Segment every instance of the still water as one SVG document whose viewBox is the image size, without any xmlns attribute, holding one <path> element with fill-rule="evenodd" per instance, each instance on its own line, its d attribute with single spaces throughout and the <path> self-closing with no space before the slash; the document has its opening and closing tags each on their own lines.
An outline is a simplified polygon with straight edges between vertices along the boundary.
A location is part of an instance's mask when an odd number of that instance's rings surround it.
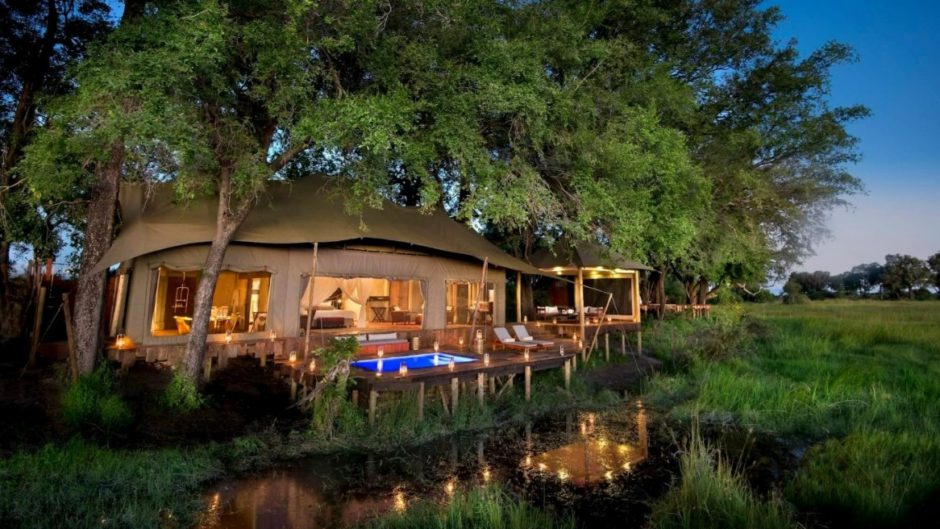
<svg viewBox="0 0 940 529">
<path fill-rule="evenodd" d="M 479 487 L 487 483 L 502 483 L 535 506 L 574 513 L 580 525 L 594 527 L 642 527 L 649 512 L 648 503 L 665 491 L 676 468 L 670 453 L 671 441 L 660 421 L 635 402 L 601 412 L 581 412 L 553 416 L 533 423 L 451 438 L 402 452 L 377 456 L 316 456 L 268 472 L 218 483 L 207 492 L 203 529 L 305 529 L 347 527 L 393 509 L 403 512 L 418 497 L 444 502 L 459 488 Z"/>
</svg>

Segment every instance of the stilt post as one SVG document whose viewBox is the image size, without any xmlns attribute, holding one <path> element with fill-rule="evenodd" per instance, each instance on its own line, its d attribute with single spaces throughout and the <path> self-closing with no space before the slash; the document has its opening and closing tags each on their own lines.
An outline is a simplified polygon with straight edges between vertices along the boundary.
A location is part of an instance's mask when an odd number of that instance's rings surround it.
<svg viewBox="0 0 940 529">
<path fill-rule="evenodd" d="M 376 416 L 376 412 L 378 393 L 374 388 L 370 388 L 368 416 L 369 422 L 370 427 L 374 425 Z"/>
<path fill-rule="evenodd" d="M 609 333 L 605 333 L 604 338 L 605 336 L 605 361 L 609 362 L 610 358 L 610 346 Z"/>
<path fill-rule="evenodd" d="M 456 376 L 451 379 L 451 415 L 454 416 L 456 415 L 459 398 L 459 380 Z"/>
<path fill-rule="evenodd" d="M 419 422 L 424 420 L 425 393 L 425 383 L 421 381 L 418 385 L 417 406 L 417 414 Z"/>
<path fill-rule="evenodd" d="M 478 402 L 481 407 L 485 405 L 485 374 L 481 372 L 477 374 L 477 388 Z"/>
<path fill-rule="evenodd" d="M 531 366 L 526 365 L 524 374 L 525 378 L 525 399 L 527 402 L 531 400 Z"/>
<path fill-rule="evenodd" d="M 564 373 L 564 387 L 566 391 L 570 390 L 571 372 L 571 360 L 566 360 L 563 367 Z"/>
</svg>

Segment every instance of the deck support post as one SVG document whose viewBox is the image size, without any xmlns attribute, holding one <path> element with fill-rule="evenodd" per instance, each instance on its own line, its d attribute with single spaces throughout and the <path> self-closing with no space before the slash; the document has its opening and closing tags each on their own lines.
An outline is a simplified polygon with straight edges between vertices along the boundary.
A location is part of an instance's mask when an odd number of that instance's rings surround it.
<svg viewBox="0 0 940 529">
<path fill-rule="evenodd" d="M 478 402 L 481 407 L 485 405 L 485 374 L 481 372 L 477 374 L 477 388 Z"/>
<path fill-rule="evenodd" d="M 451 379 L 451 415 L 454 416 L 456 415 L 459 398 L 459 393 L 460 387 L 459 380 L 456 376 Z"/>
<path fill-rule="evenodd" d="M 525 378 L 525 399 L 527 402 L 531 400 L 531 366 L 526 365 L 524 374 Z"/>
<path fill-rule="evenodd" d="M 638 331 L 637 334 L 637 352 L 638 356 L 642 356 L 643 354 L 642 332 L 643 331 Z"/>
<path fill-rule="evenodd" d="M 491 395 L 496 395 L 496 377 L 494 376 L 489 376 L 488 379 L 489 391 Z"/>
<path fill-rule="evenodd" d="M 577 372 L 578 366 L 578 359 L 577 355 L 573 355 L 571 358 L 572 366 L 572 370 L 573 372 Z"/>
<path fill-rule="evenodd" d="M 421 381 L 418 385 L 417 404 L 417 414 L 419 422 L 423 422 L 424 418 L 425 394 L 425 383 Z"/>
<path fill-rule="evenodd" d="M 610 346 L 609 333 L 605 333 L 604 337 L 605 339 L 605 361 L 609 362 L 610 358 Z"/>
<path fill-rule="evenodd" d="M 625 356 L 627 355 L 626 342 L 626 334 L 625 332 L 621 332 L 621 353 L 624 357 Z"/>
<path fill-rule="evenodd" d="M 290 378 L 291 376 L 291 381 L 290 390 L 291 400 L 296 400 L 297 394 L 297 383 L 294 377 L 294 373 L 291 373 Z"/>
<path fill-rule="evenodd" d="M 571 360 L 566 360 L 563 366 L 564 374 L 564 387 L 566 391 L 570 390 L 571 372 Z"/>
<path fill-rule="evenodd" d="M 357 389 L 353 389 L 351 392 L 351 401 L 354 406 L 358 406 L 359 402 L 359 394 Z"/>
<path fill-rule="evenodd" d="M 374 388 L 370 388 L 368 416 L 369 422 L 370 427 L 374 425 L 376 416 L 376 412 L 378 393 Z"/>
</svg>

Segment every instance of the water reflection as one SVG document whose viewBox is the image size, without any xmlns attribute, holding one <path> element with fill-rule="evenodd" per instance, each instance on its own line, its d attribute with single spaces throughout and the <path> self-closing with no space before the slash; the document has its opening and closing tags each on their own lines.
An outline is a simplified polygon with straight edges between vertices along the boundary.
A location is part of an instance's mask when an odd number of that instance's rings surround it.
<svg viewBox="0 0 940 529">
<path fill-rule="evenodd" d="M 622 480 L 620 476 L 631 475 L 649 456 L 646 412 L 633 406 L 616 412 L 574 414 L 464 438 L 457 437 L 401 454 L 382 456 L 316 457 L 260 476 L 242 478 L 217 485 L 206 494 L 202 529 L 238 529 L 347 527 L 389 510 L 404 512 L 415 497 L 447 502 L 458 490 L 493 483 L 506 484 L 538 505 L 578 510 L 583 505 L 589 518 L 602 513 L 591 502 L 608 501 L 602 508 L 625 520 L 615 509 L 635 509 L 650 486 L 641 480 Z"/>
<path fill-rule="evenodd" d="M 587 413 L 579 417 L 580 429 L 580 437 L 575 441 L 535 455 L 526 454 L 522 461 L 522 467 L 532 468 L 533 462 L 536 471 L 544 477 L 556 477 L 560 481 L 582 486 L 590 485 L 605 480 L 610 481 L 618 474 L 630 471 L 634 465 L 646 459 L 648 454 L 648 438 L 646 412 L 640 408 L 636 415 L 636 442 L 629 444 L 609 440 L 616 433 L 598 426 L 595 413 Z"/>
</svg>

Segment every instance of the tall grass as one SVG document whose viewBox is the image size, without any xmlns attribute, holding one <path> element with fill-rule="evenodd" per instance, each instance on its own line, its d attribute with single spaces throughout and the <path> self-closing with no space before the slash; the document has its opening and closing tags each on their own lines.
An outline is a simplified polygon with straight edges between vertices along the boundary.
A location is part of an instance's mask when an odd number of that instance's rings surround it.
<svg viewBox="0 0 940 529">
<path fill-rule="evenodd" d="M 521 500 L 511 496 L 501 488 L 493 486 L 457 492 L 444 504 L 428 500 L 419 500 L 400 513 L 395 511 L 371 521 L 363 526 L 369 529 L 466 529 L 477 528 L 500 529 L 575 529 L 574 518 L 569 515 L 558 515 L 537 509 Z"/>
<path fill-rule="evenodd" d="M 733 472 L 730 464 L 714 449 L 706 445 L 697 429 L 693 428 L 692 434 L 680 459 L 681 482 L 654 505 L 650 523 L 651 529 L 782 529 L 796 527 L 795 523 L 783 503 L 775 498 L 765 501 L 755 496 L 741 477 Z"/>
<path fill-rule="evenodd" d="M 693 353 L 687 362 L 651 381 L 649 400 L 670 406 L 676 418 L 687 419 L 698 409 L 703 421 L 749 427 L 814 448 L 808 451 L 797 479 L 786 488 L 787 497 L 803 509 L 828 513 L 830 518 L 861 527 L 900 525 L 924 506 L 924 496 L 940 496 L 940 476 L 937 456 L 940 436 L 940 415 L 936 403 L 940 401 L 940 302 L 815 302 L 804 305 L 757 305 L 749 307 L 749 316 L 769 329 L 755 337 L 752 345 L 724 357 L 723 361 L 706 361 Z M 655 353 L 669 359 L 682 355 L 682 348 L 695 343 L 695 335 L 710 324 L 706 320 L 693 324 L 682 322 L 650 341 Z"/>
<path fill-rule="evenodd" d="M 114 377 L 107 365 L 102 365 L 94 372 L 84 375 L 68 386 L 61 396 L 60 409 L 64 420 L 72 427 L 81 430 L 90 429 L 110 433 L 127 427 L 134 420 L 129 406 L 124 402 L 116 390 Z"/>
<path fill-rule="evenodd" d="M 72 441 L 63 446 L 48 445 L 33 453 L 19 453 L 8 459 L 0 460 L 0 526 L 7 528 L 53 528 L 66 527 L 83 528 L 126 527 L 130 528 L 189 527 L 203 505 L 198 494 L 201 485 L 221 470 L 205 450 L 120 451 L 104 449 L 82 441 Z"/>
</svg>

